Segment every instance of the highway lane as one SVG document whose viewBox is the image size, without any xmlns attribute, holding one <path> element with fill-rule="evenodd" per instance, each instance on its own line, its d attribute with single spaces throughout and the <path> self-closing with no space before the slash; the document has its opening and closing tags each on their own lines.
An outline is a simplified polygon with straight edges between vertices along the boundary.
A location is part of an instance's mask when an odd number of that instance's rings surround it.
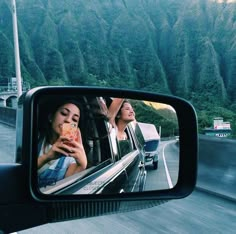
<svg viewBox="0 0 236 234">
<path fill-rule="evenodd" d="M 178 177 L 179 159 L 179 149 L 176 143 L 177 143 L 176 140 L 171 140 L 169 141 L 161 141 L 159 146 L 158 153 L 159 157 L 158 168 L 159 169 L 155 170 L 153 168 L 152 162 L 148 162 L 146 163 L 147 175 L 147 180 L 145 188 L 145 190 L 168 189 L 173 187 L 177 182 Z"/>
<path fill-rule="evenodd" d="M 14 162 L 15 151 L 16 145 L 16 131 L 14 127 L 8 126 L 4 124 L 0 123 L 0 163 L 10 163 Z"/>
<path fill-rule="evenodd" d="M 168 233 L 195 234 L 204 233 L 231 234 L 235 233 L 236 228 L 236 224 L 235 220 L 236 216 L 236 203 L 216 196 L 195 190 L 191 195 L 183 199 L 170 201 L 159 206 L 141 210 L 90 218 L 47 224 L 19 232 L 21 234 L 31 234 L 42 233 L 46 234 L 53 233 L 74 233 L 111 233 L 115 234 L 122 233 L 130 234 L 137 233 L 155 233 L 164 234 Z"/>
</svg>

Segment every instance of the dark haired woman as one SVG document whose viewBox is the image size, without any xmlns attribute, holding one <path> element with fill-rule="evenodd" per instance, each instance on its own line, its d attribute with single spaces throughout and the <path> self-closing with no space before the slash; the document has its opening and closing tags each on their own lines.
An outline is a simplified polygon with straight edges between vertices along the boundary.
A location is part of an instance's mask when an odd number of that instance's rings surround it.
<svg viewBox="0 0 236 234">
<path fill-rule="evenodd" d="M 48 126 L 44 131 L 44 135 L 41 134 L 39 143 L 38 172 L 38 181 L 40 187 L 52 184 L 64 178 L 84 170 L 87 166 L 87 160 L 86 155 L 83 144 L 80 130 L 78 125 L 80 120 L 81 112 L 80 107 L 74 101 L 68 101 L 63 103 L 55 110 L 50 113 L 45 121 L 49 121 Z M 62 128 L 64 123 L 70 123 L 75 124 L 77 128 L 76 137 L 75 139 L 70 139 L 72 138 L 66 136 L 62 136 Z"/>
<path fill-rule="evenodd" d="M 116 130 L 116 135 L 118 140 L 125 140 L 127 139 L 127 135 L 125 131 L 125 130 L 127 126 L 130 122 L 135 121 L 135 113 L 133 109 L 131 104 L 126 100 L 118 98 L 114 98 L 109 108 L 109 116 L 110 122 L 112 125 Z"/>
</svg>

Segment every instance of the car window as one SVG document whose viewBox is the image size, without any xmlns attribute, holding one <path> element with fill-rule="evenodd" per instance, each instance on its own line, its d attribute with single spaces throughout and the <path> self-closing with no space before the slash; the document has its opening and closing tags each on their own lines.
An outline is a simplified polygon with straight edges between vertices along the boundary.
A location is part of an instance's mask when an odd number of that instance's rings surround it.
<svg viewBox="0 0 236 234">
<path fill-rule="evenodd" d="M 134 150 L 135 150 L 135 148 L 134 141 L 128 128 L 125 130 L 127 137 L 127 139 L 125 139 L 117 141 L 119 152 L 119 154 L 121 158 Z"/>
</svg>

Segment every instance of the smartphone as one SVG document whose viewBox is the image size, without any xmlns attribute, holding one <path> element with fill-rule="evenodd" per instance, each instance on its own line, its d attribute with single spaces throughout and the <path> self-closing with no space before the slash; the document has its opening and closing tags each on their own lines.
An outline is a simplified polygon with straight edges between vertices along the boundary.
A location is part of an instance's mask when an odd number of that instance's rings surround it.
<svg viewBox="0 0 236 234">
<path fill-rule="evenodd" d="M 64 123 L 62 126 L 62 136 L 68 137 L 69 139 L 74 140 L 78 140 L 78 131 L 77 124 L 73 123 Z"/>
</svg>

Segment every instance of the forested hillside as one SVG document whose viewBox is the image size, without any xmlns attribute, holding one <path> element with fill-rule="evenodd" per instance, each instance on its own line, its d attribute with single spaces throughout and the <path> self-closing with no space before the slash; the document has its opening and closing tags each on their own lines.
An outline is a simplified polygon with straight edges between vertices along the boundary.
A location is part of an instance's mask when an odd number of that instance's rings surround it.
<svg viewBox="0 0 236 234">
<path fill-rule="evenodd" d="M 63 84 L 82 85 L 97 85 L 140 89 L 180 96 L 189 100 L 197 109 L 199 116 L 199 127 L 208 127 L 212 125 L 212 119 L 215 115 L 223 117 L 233 125 L 236 121 L 236 3 L 221 3 L 211 0 L 90 0 L 79 1 L 75 0 L 59 1 L 55 0 L 17 0 L 18 29 L 19 33 L 22 76 L 24 80 L 30 82 L 31 86 Z M 10 5 L 8 0 L 0 0 L 0 81 L 2 82 L 9 77 L 15 76 L 13 38 Z"/>
</svg>

